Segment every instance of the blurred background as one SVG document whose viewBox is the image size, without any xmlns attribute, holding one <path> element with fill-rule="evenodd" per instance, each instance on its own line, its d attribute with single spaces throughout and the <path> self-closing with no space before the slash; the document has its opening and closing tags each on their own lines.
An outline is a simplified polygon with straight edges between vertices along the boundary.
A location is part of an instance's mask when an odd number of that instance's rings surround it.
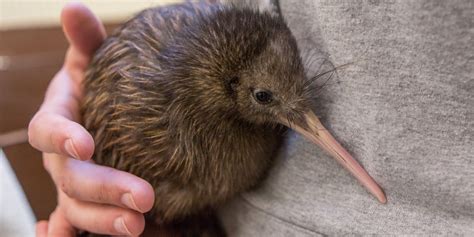
<svg viewBox="0 0 474 237">
<path fill-rule="evenodd" d="M 0 0 L 0 236 L 34 236 L 34 224 L 36 220 L 46 219 L 56 206 L 56 195 L 54 186 L 42 164 L 41 153 L 33 149 L 27 142 L 27 136 L 26 129 L 30 120 L 41 104 L 48 83 L 61 66 L 67 46 L 67 42 L 61 30 L 59 19 L 61 9 L 67 1 L 39 0 Z M 180 0 L 161 0 L 123 1 L 102 0 L 98 1 L 83 1 L 105 24 L 108 32 L 112 31 L 115 27 L 141 10 L 148 7 L 176 2 Z"/>
</svg>

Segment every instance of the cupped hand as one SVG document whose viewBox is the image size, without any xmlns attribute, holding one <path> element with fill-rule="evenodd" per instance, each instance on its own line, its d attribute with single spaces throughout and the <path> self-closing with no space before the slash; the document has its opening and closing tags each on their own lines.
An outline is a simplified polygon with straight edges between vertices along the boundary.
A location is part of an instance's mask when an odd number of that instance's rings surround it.
<svg viewBox="0 0 474 237">
<path fill-rule="evenodd" d="M 92 137 L 80 124 L 80 101 L 82 97 L 82 83 L 86 68 L 93 54 L 105 38 L 105 31 L 103 26 L 95 16 L 84 6 L 78 3 L 70 3 L 62 10 L 61 19 L 64 32 L 70 44 L 63 66 L 50 83 L 43 104 L 30 123 L 29 128 L 29 140 L 32 146 L 43 152 L 43 164 L 50 174 L 56 185 L 58 194 L 58 205 L 48 221 L 42 221 L 37 224 L 37 236 L 74 236 L 77 229 L 86 230 L 94 233 L 114 235 L 138 235 L 143 231 L 145 222 L 142 213 L 149 211 L 153 207 L 154 195 L 153 188 L 144 180 L 131 174 L 110 168 L 97 165 L 90 161 L 94 150 L 94 142 Z"/>
</svg>

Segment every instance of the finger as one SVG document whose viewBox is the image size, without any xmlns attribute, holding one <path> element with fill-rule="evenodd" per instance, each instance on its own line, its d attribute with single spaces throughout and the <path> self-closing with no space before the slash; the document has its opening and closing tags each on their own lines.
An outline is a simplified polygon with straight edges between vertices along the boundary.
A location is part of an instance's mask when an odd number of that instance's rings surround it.
<svg viewBox="0 0 474 237">
<path fill-rule="evenodd" d="M 30 144 L 37 149 L 47 153 L 54 153 L 82 160 L 87 160 L 91 158 L 94 151 L 94 142 L 92 137 L 81 125 L 55 113 L 50 113 L 46 111 L 42 111 L 35 115 L 35 116 L 30 123 L 28 131 Z"/>
<path fill-rule="evenodd" d="M 36 231 L 35 229 L 36 235 L 35 233 L 36 237 L 47 237 L 48 231 L 48 221 L 39 221 L 36 225 Z"/>
<path fill-rule="evenodd" d="M 91 232 L 100 234 L 137 236 L 143 232 L 145 224 L 145 220 L 143 215 L 137 212 L 131 210 L 107 205 L 84 202 L 71 199 L 64 197 L 63 199 L 65 210 L 65 214 L 70 223 L 77 228 Z"/>
<path fill-rule="evenodd" d="M 61 14 L 61 19 L 63 27 L 63 30 L 70 44 L 73 51 L 82 57 L 74 58 L 73 62 L 68 62 L 76 65 L 82 70 L 84 70 L 88 63 L 90 58 L 98 47 L 100 46 L 106 35 L 104 27 L 97 17 L 86 7 L 82 4 L 78 2 L 71 2 L 64 7 Z M 72 58 L 67 57 L 67 61 Z"/>
<path fill-rule="evenodd" d="M 82 86 L 80 82 L 82 80 L 84 71 L 93 52 L 100 44 L 105 36 L 103 26 L 87 8 L 79 3 L 70 3 L 63 9 L 62 16 L 64 30 L 71 44 L 66 60 L 64 68 L 55 76 L 48 89 L 45 100 L 41 108 L 41 112 L 36 115 L 30 123 L 29 136 L 30 143 L 39 150 L 46 152 L 55 152 L 59 154 L 66 155 L 79 159 L 85 160 L 90 158 L 93 152 L 94 146 L 92 138 L 86 131 L 86 130 L 77 124 L 67 120 L 79 121 L 80 116 L 79 111 L 80 98 L 82 97 Z M 55 122 L 62 122 L 58 125 L 62 128 L 71 128 L 71 131 L 56 128 Z M 51 114 L 57 120 L 53 121 L 48 121 L 49 118 L 46 114 Z"/>
<path fill-rule="evenodd" d="M 121 171 L 108 167 L 98 165 L 91 163 L 79 161 L 71 159 L 63 159 L 57 156 L 51 158 L 57 160 L 50 160 L 49 167 L 52 171 L 53 177 L 58 187 L 66 194 L 72 198 L 84 201 L 107 204 L 129 208 L 142 213 L 149 211 L 152 207 L 154 202 L 154 191 L 152 187 L 149 183 L 142 179 L 129 173 Z M 54 170 L 59 170 L 59 172 L 54 172 Z"/>
<path fill-rule="evenodd" d="M 75 231 L 73 226 L 67 220 L 62 210 L 57 207 L 55 211 L 50 215 L 50 218 L 48 226 L 48 237 L 74 237 L 75 235 Z"/>
</svg>

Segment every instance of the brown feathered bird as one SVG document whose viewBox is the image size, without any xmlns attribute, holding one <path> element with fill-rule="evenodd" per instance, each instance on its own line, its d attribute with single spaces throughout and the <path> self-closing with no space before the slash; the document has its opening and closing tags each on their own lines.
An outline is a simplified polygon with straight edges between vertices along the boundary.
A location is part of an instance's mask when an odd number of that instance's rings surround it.
<svg viewBox="0 0 474 237">
<path fill-rule="evenodd" d="M 385 202 L 385 195 L 373 180 L 324 128 L 311 110 L 314 91 L 312 80 L 306 77 L 295 39 L 281 17 L 251 9 L 215 4 L 200 4 L 187 3 L 145 10 L 129 21 L 106 40 L 93 59 L 85 81 L 85 99 L 83 105 L 83 115 L 85 126 L 93 135 L 96 145 L 94 160 L 98 163 L 130 172 L 150 182 L 155 189 L 155 204 L 150 214 L 162 225 L 176 223 L 203 212 L 258 183 L 270 166 L 286 126 L 290 127 L 324 148 L 369 188 L 381 202 Z"/>
</svg>

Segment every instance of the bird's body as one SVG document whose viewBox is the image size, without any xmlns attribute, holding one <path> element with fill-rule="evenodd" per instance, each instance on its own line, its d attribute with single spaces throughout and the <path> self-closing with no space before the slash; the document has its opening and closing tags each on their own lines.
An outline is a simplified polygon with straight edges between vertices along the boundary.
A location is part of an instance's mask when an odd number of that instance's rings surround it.
<svg viewBox="0 0 474 237">
<path fill-rule="evenodd" d="M 255 125 L 241 118 L 236 104 L 227 98 L 232 92 L 220 89 L 227 87 L 218 72 L 211 71 L 215 66 L 209 66 L 208 74 L 200 78 L 191 77 L 193 70 L 208 70 L 206 64 L 222 63 L 222 70 L 228 70 L 234 66 L 222 52 L 222 59 L 216 57 L 227 47 L 242 47 L 242 54 L 233 59 L 236 65 L 245 66 L 240 61 L 251 60 L 266 43 L 267 34 L 271 34 L 274 28 L 266 29 L 268 23 L 277 19 L 267 14 L 263 15 L 249 10 L 241 11 L 218 5 L 199 5 L 187 4 L 164 8 L 148 9 L 127 23 L 106 41 L 97 53 L 85 81 L 85 100 L 83 108 L 85 126 L 93 135 L 96 145 L 94 160 L 98 163 L 130 172 L 150 182 L 155 189 L 156 195 L 154 214 L 165 220 L 180 218 L 216 204 L 256 184 L 268 168 L 281 137 L 282 127 L 266 124 Z M 218 45 L 210 34 L 217 30 L 216 34 L 230 33 L 229 37 L 243 37 L 231 45 Z M 236 29 L 222 30 L 218 24 L 237 25 L 234 20 L 246 25 Z M 255 28 L 251 31 L 243 32 L 248 26 Z M 284 27 L 283 22 L 277 22 L 279 27 Z M 214 53 L 206 50 L 217 50 Z M 182 52 L 184 47 L 188 52 Z"/>
<path fill-rule="evenodd" d="M 163 223 L 172 223 L 214 206 L 257 184 L 270 166 L 286 126 L 291 127 L 327 150 L 356 175 L 364 172 L 362 180 L 370 178 L 330 135 L 322 126 L 311 111 L 312 81 L 306 77 L 295 39 L 281 17 L 256 10 L 216 4 L 183 4 L 145 10 L 129 21 L 108 38 L 97 52 L 86 75 L 83 111 L 84 124 L 93 136 L 96 145 L 94 159 L 97 163 L 130 172 L 148 181 L 155 188 L 155 205 L 150 214 Z"/>
</svg>

